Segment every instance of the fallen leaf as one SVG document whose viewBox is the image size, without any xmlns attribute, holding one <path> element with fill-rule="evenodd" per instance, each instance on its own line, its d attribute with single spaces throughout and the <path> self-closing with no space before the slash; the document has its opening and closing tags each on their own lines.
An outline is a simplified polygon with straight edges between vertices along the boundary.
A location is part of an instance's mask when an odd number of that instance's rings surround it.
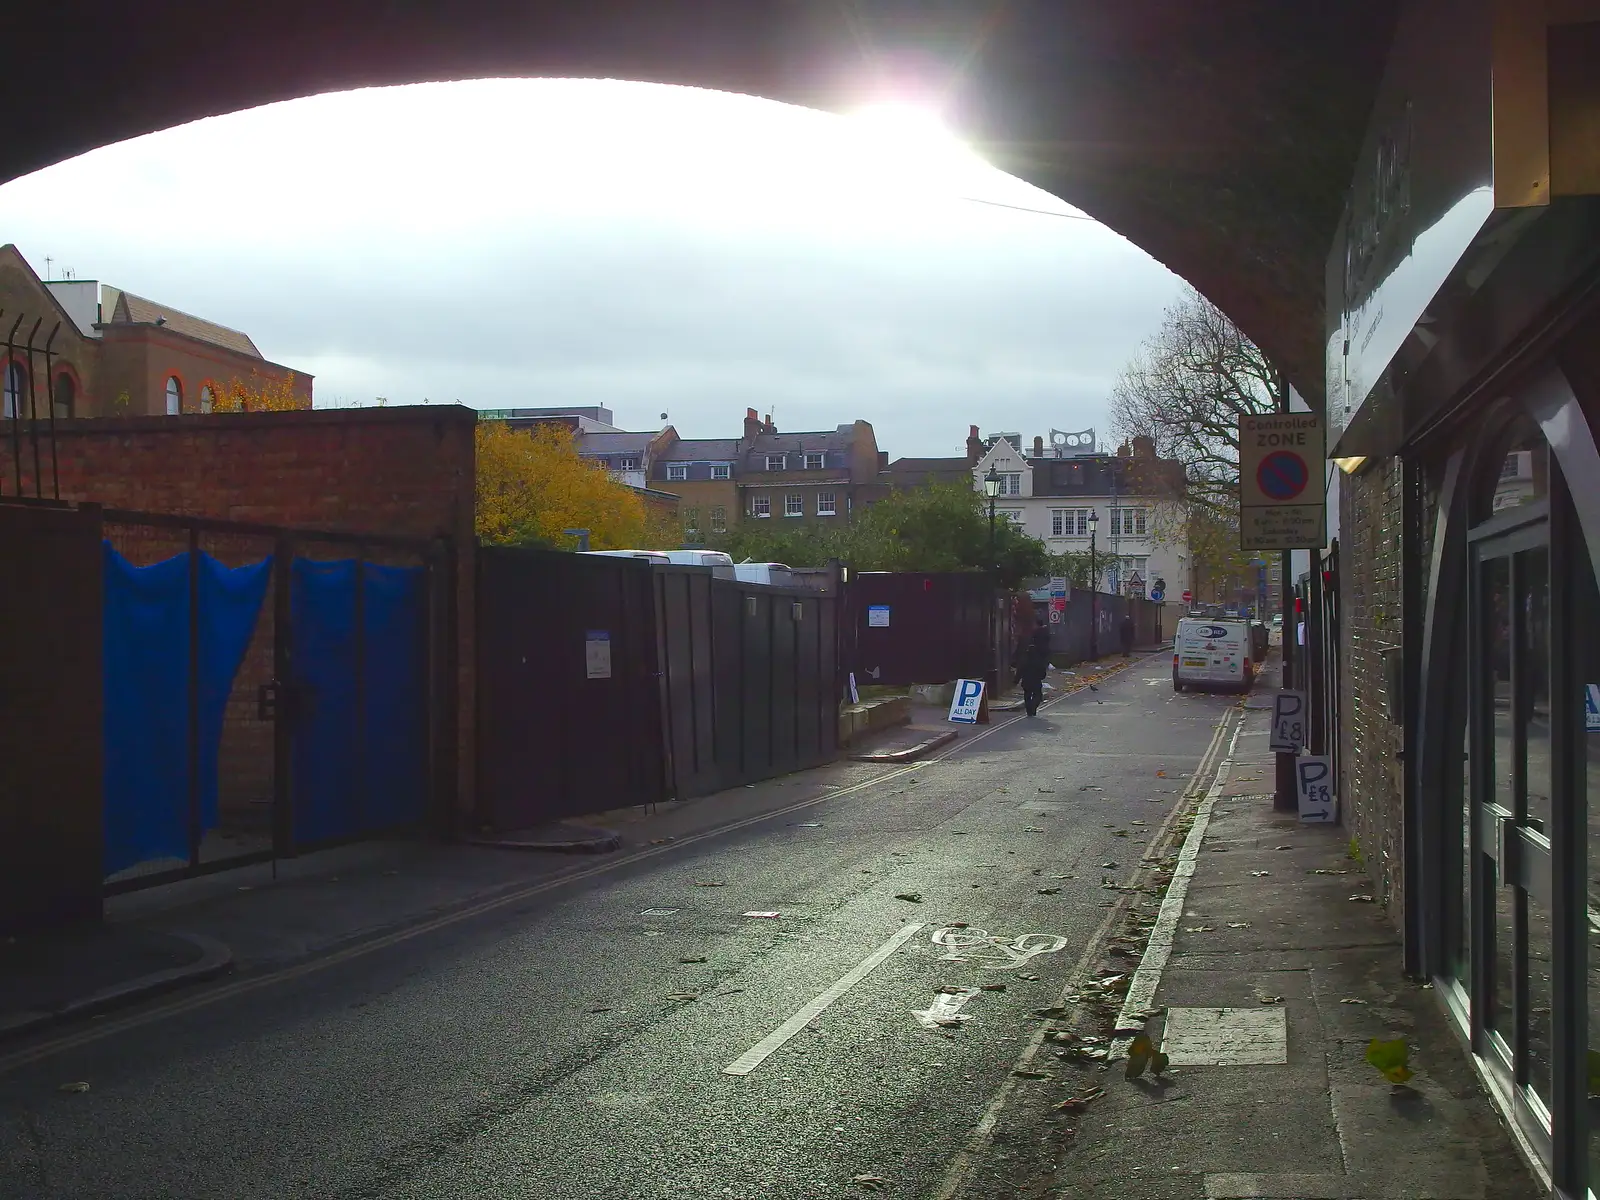
<svg viewBox="0 0 1600 1200">
<path fill-rule="evenodd" d="M 1259 1003 L 1266 1005 L 1270 1005 L 1283 1003 L 1284 997 L 1280 995 L 1272 996 L 1257 996 Z"/>
<path fill-rule="evenodd" d="M 716 887 L 722 887 L 726 886 L 726 881 L 696 881 L 693 886 L 709 888 Z"/>
<path fill-rule="evenodd" d="M 1122 829 L 1118 829 L 1113 832 L 1113 836 L 1125 838 L 1129 836 L 1129 831 Z"/>
<path fill-rule="evenodd" d="M 1250 922 L 1230 922 L 1227 927 L 1231 929 L 1241 929 L 1250 927 Z"/>
<path fill-rule="evenodd" d="M 1274 850 L 1281 851 L 1291 850 L 1293 846 L 1287 845 L 1274 846 Z"/>
<path fill-rule="evenodd" d="M 1069 1010 L 1064 1006 L 1057 1005 L 1039 1009 L 1033 1010 L 1031 1015 L 1037 1018 L 1048 1019 L 1062 1019 L 1069 1015 Z"/>
<path fill-rule="evenodd" d="M 902 893 L 896 895 L 896 899 L 907 902 L 920 904 L 924 901 L 920 893 Z"/>
<path fill-rule="evenodd" d="M 1191 927 L 1185 927 L 1185 932 L 1196 933 L 1213 931 L 1214 927 L 1206 925 Z"/>
<path fill-rule="evenodd" d="M 1166 772 L 1162 771 L 1156 772 L 1156 776 L 1160 778 L 1166 778 Z"/>
<path fill-rule="evenodd" d="M 1254 877 L 1264 877 L 1270 875 L 1270 871 L 1264 870 L 1257 871 L 1252 871 L 1251 874 Z"/>
<path fill-rule="evenodd" d="M 592 1014 L 599 1014 L 610 1013 L 614 1011 L 612 1008 L 603 1006 L 598 1006 L 589 1008 L 587 1011 Z"/>
<path fill-rule="evenodd" d="M 1115 869 L 1120 865 L 1114 861 L 1105 861 L 1100 864 L 1100 869 Z"/>
<path fill-rule="evenodd" d="M 709 960 L 705 957 L 689 957 L 680 957 L 680 964 L 703 964 Z"/>
<path fill-rule="evenodd" d="M 1131 1042 L 1128 1049 L 1128 1059 L 1124 1077 L 1130 1081 L 1138 1078 L 1146 1071 L 1155 1048 L 1147 1034 L 1140 1032 Z"/>
<path fill-rule="evenodd" d="M 980 990 L 992 992 L 1005 992 L 1007 989 L 1007 985 L 1003 983 L 990 983 L 986 984 L 982 984 Z"/>
<path fill-rule="evenodd" d="M 90 1083 L 80 1081 L 78 1082 L 71 1082 L 60 1085 L 58 1090 L 64 1093 L 87 1093 L 90 1089 Z"/>
<path fill-rule="evenodd" d="M 1350 901 L 1354 902 L 1369 903 L 1374 902 L 1374 897 L 1370 894 L 1356 894 L 1348 897 Z"/>
<path fill-rule="evenodd" d="M 887 1178 L 874 1174 L 859 1174 L 853 1177 L 853 1182 L 871 1191 L 881 1191 L 885 1190 L 889 1182 Z"/>
<path fill-rule="evenodd" d="M 1369 1003 L 1364 999 L 1351 997 L 1349 998 L 1343 998 L 1338 1002 L 1343 1005 L 1366 1005 Z"/>
<path fill-rule="evenodd" d="M 678 992 L 669 994 L 667 998 L 674 1001 L 692 1001 L 698 999 L 698 994 L 689 992 Z"/>
<path fill-rule="evenodd" d="M 1314 869 L 1308 873 L 1316 875 L 1343 875 L 1351 872 L 1346 869 Z"/>
<path fill-rule="evenodd" d="M 1013 1077 L 1025 1079 L 1041 1080 L 1050 1078 L 1051 1076 L 1044 1072 L 1027 1069 L 1017 1069 L 1012 1071 Z"/>
<path fill-rule="evenodd" d="M 1393 1084 L 1403 1084 L 1413 1076 L 1408 1067 L 1409 1048 L 1404 1038 L 1384 1041 L 1374 1038 L 1369 1043 L 1365 1058 L 1368 1063 L 1378 1070 Z"/>
<path fill-rule="evenodd" d="M 1023 832 L 1030 833 L 1042 833 L 1046 831 L 1041 828 L 1029 827 L 1023 829 Z"/>
<path fill-rule="evenodd" d="M 1048 888 L 1037 889 L 1037 894 L 1044 895 L 1055 895 L 1060 893 L 1062 889 L 1058 887 Z"/>
</svg>

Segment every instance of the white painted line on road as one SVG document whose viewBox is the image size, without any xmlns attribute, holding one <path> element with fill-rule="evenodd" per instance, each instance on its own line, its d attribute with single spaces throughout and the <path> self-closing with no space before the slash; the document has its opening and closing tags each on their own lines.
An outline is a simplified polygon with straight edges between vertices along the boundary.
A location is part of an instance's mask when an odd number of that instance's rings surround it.
<svg viewBox="0 0 1600 1200">
<path fill-rule="evenodd" d="M 1182 848 L 1175 871 L 1138 967 L 1131 982 L 1117 1021 L 1117 1029 L 1139 1028 L 1145 1022 L 1137 1015 L 1151 1008 L 1165 967 L 1170 958 L 1176 931 L 1186 900 L 1187 892 L 1214 807 L 1227 781 L 1243 722 L 1235 728 L 1226 757 L 1217 767 L 1214 782 L 1198 808 L 1194 822 Z M 1113 1061 L 1125 1055 L 1134 1035 L 1124 1034 L 1114 1040 L 1109 1058 Z"/>
<path fill-rule="evenodd" d="M 970 1016 L 961 1014 L 960 1010 L 971 998 L 979 993 L 979 989 L 971 987 L 958 987 L 937 994 L 927 1010 L 914 1011 L 913 1014 L 924 1028 L 936 1029 L 971 1020 Z"/>
<path fill-rule="evenodd" d="M 802 1029 L 880 965 L 907 942 L 923 927 L 921 923 L 912 923 L 903 927 L 892 937 L 843 977 L 800 1009 L 780 1026 L 724 1069 L 725 1074 L 741 1076 L 750 1074 L 772 1054 L 788 1042 Z"/>
</svg>

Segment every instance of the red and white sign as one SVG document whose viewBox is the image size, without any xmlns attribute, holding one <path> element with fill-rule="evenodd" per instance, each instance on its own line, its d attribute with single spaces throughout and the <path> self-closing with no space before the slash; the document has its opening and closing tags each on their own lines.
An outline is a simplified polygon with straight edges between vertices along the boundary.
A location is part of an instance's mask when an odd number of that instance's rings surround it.
<svg viewBox="0 0 1600 1200">
<path fill-rule="evenodd" d="M 1186 589 L 1182 594 L 1182 600 L 1186 605 L 1192 601 L 1192 592 Z"/>
</svg>

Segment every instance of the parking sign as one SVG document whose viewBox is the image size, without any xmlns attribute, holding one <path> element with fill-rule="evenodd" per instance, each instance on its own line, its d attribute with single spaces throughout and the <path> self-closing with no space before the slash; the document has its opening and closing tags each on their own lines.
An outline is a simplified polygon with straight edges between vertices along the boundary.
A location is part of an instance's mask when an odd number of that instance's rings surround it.
<svg viewBox="0 0 1600 1200">
<path fill-rule="evenodd" d="M 1270 748 L 1273 752 L 1296 754 L 1306 745 L 1307 721 L 1307 697 L 1305 691 L 1281 690 L 1274 695 Z"/>
<path fill-rule="evenodd" d="M 1298 757 L 1295 761 L 1299 816 L 1302 823 L 1334 823 L 1338 820 L 1336 796 L 1334 792 L 1330 758 L 1326 756 L 1307 756 Z"/>
</svg>

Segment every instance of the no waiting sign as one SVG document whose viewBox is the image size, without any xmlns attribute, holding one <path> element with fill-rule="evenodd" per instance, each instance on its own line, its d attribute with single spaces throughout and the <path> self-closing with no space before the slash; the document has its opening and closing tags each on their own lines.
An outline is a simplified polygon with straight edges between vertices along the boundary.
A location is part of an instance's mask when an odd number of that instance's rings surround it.
<svg viewBox="0 0 1600 1200">
<path fill-rule="evenodd" d="M 1324 488 L 1325 435 L 1320 415 L 1311 413 L 1281 413 L 1240 416 L 1240 461 L 1241 549 L 1251 550 L 1321 549 L 1326 543 Z"/>
</svg>

